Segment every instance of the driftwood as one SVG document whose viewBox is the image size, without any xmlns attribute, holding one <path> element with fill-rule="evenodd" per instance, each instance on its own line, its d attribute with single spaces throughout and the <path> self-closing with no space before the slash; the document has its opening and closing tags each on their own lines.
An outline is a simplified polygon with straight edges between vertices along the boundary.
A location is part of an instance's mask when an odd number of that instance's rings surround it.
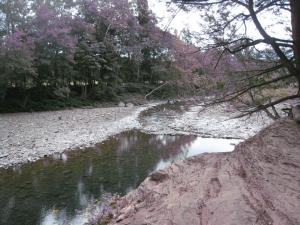
<svg viewBox="0 0 300 225">
<path fill-rule="evenodd" d="M 154 93 L 156 91 L 160 89 L 170 83 L 171 82 L 166 82 L 161 85 L 157 87 L 147 94 L 145 95 L 145 99 L 147 99 L 147 97 Z"/>
</svg>

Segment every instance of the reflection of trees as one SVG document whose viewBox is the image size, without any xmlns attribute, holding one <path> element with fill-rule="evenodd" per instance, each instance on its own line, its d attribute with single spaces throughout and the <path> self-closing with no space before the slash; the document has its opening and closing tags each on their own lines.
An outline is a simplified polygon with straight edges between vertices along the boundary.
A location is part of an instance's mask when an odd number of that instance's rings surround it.
<svg viewBox="0 0 300 225">
<path fill-rule="evenodd" d="M 154 170 L 156 166 L 161 160 L 165 160 L 173 158 L 182 153 L 183 147 L 192 142 L 197 137 L 185 136 L 162 136 L 150 135 L 144 134 L 136 131 L 132 131 L 127 135 L 128 139 L 125 143 L 133 143 L 129 140 L 137 140 L 129 151 L 122 151 L 121 155 L 116 155 L 114 162 L 115 164 L 111 166 L 109 173 L 111 173 L 110 179 L 116 178 L 120 183 L 121 187 L 115 191 L 123 193 L 128 186 L 135 187 L 147 176 L 149 172 Z M 122 142 L 115 140 L 114 146 L 112 146 L 112 142 L 102 145 L 102 150 L 105 151 L 104 148 L 106 148 L 108 152 L 112 149 L 119 149 L 124 141 L 125 136 L 122 136 Z"/>
<path fill-rule="evenodd" d="M 149 124 L 156 123 L 165 124 L 167 120 L 168 122 L 170 117 L 174 117 L 182 115 L 185 112 L 189 110 L 191 103 L 187 102 L 178 102 L 170 104 L 170 103 L 159 105 L 155 107 L 153 107 L 141 113 L 140 118 L 142 124 Z"/>
<path fill-rule="evenodd" d="M 26 225 L 32 225 L 39 224 L 41 210 L 56 209 L 60 210 L 66 208 L 68 209 L 67 213 L 70 218 L 74 213 L 75 209 L 80 209 L 88 200 L 93 199 L 94 195 L 98 196 L 100 191 L 93 191 L 87 190 L 86 185 L 91 184 L 84 179 L 88 174 L 90 166 L 89 157 L 81 157 L 78 155 L 74 154 L 69 161 L 65 162 L 58 160 L 49 159 L 41 160 L 32 164 L 26 165 L 21 168 L 22 172 L 21 174 L 14 173 L 12 169 L 1 172 L 0 185 L 0 225 L 15 225 L 19 224 Z M 15 198 L 15 203 L 7 221 L 1 221 L 5 212 L 1 211 L 12 196 Z M 92 184 L 92 188 L 96 185 Z"/>
<path fill-rule="evenodd" d="M 187 150 L 191 144 L 196 138 L 195 136 L 184 136 L 158 135 L 160 136 L 151 137 L 150 140 L 156 139 L 155 145 L 160 149 L 164 149 L 166 154 L 167 155 L 162 155 L 162 159 L 167 160 L 171 158 L 178 157 L 179 155 L 187 153 L 186 149 Z M 150 141 L 149 144 L 151 143 Z"/>
<path fill-rule="evenodd" d="M 144 134 L 137 131 L 130 131 L 96 146 L 93 150 L 73 151 L 68 154 L 68 160 L 66 161 L 49 158 L 21 167 L 21 174 L 12 170 L 3 170 L 0 174 L 0 224 L 11 225 L 21 224 L 24 225 L 31 225 L 38 224 L 40 220 L 40 213 L 43 208 L 50 208 L 62 209 L 67 208 L 67 216 L 73 216 L 76 210 L 82 207 L 82 196 L 88 200 L 100 197 L 101 193 L 106 192 L 120 193 L 124 194 L 129 189 L 134 188 L 143 181 L 150 171 L 153 171 L 158 163 L 162 160 L 175 159 L 178 155 L 183 154 L 187 146 L 195 140 L 195 137 L 187 136 L 156 136 Z M 11 208 L 8 222 L 1 221 L 4 217 L 4 209 L 8 205 L 10 198 L 14 198 L 14 204 Z"/>
</svg>

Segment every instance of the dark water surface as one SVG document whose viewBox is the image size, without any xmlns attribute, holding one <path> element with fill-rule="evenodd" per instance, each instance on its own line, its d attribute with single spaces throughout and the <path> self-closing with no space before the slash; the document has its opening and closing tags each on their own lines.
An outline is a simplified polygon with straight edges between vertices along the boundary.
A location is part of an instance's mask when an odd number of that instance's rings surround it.
<svg viewBox="0 0 300 225">
<path fill-rule="evenodd" d="M 166 127 L 168 126 L 170 122 L 179 117 L 190 109 L 190 106 L 194 105 L 194 104 L 187 101 L 183 101 L 185 102 L 179 102 L 162 104 L 144 111 L 141 114 L 139 120 L 140 118 L 140 123 L 144 126 L 151 125 L 155 127 Z"/>
<path fill-rule="evenodd" d="M 151 135 L 142 133 L 138 131 L 129 131 L 116 136 L 94 147 L 83 150 L 77 150 L 45 158 L 36 162 L 5 170 L 0 170 L 0 225 L 44 225 L 83 224 L 88 221 L 83 211 L 100 198 L 104 192 L 125 194 L 139 185 L 151 172 L 165 167 L 175 160 L 181 159 L 204 152 L 212 152 L 231 151 L 239 140 L 208 139 L 198 138 L 194 136 L 185 136 Z"/>
</svg>

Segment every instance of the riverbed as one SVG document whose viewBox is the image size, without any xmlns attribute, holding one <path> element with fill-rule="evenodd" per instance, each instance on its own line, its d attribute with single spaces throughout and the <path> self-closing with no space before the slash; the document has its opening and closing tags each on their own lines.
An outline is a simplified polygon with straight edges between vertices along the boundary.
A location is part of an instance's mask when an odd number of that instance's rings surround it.
<svg viewBox="0 0 300 225">
<path fill-rule="evenodd" d="M 150 108 L 150 109 L 142 112 L 140 117 L 141 129 L 147 133 L 158 134 L 177 134 L 188 135 L 192 134 L 203 137 L 217 138 L 242 139 L 246 139 L 254 135 L 267 126 L 271 124 L 273 120 L 267 116 L 264 112 L 258 113 L 242 118 L 235 118 L 240 114 L 233 105 L 227 104 L 220 104 L 204 109 L 201 103 L 193 101 L 189 101 L 185 102 L 175 102 L 171 104 L 165 104 Z"/>
<path fill-rule="evenodd" d="M 67 224 L 82 225 L 100 210 L 97 206 L 103 197 L 118 194 L 122 196 L 135 189 L 152 172 L 165 168 L 175 162 L 206 152 L 223 152 L 232 151 L 235 145 L 272 122 L 261 115 L 257 115 L 250 120 L 246 127 L 244 119 L 228 120 L 235 115 L 230 106 L 221 105 L 200 113 L 200 106 L 189 102 L 151 103 L 143 106 L 84 109 L 67 110 L 54 112 L 8 114 L 0 115 L 0 167 L 2 167 L 0 174 L 0 224 L 10 225 L 20 224 L 27 225 L 62 225 Z"/>
<path fill-rule="evenodd" d="M 73 149 L 79 147 L 89 147 L 106 139 L 111 136 L 130 129 L 139 128 L 138 116 L 141 112 L 160 103 L 158 102 L 142 106 L 98 108 L 80 109 L 46 112 L 22 113 L 0 114 L 0 167 L 6 168 L 11 166 L 35 161 L 46 156 L 57 153 L 61 153 L 69 149 Z"/>
<path fill-rule="evenodd" d="M 215 139 L 202 138 L 191 135 L 187 136 L 156 135 L 143 133 L 135 129 L 115 136 L 93 147 L 82 150 L 69 151 L 64 153 L 58 153 L 32 163 L 7 169 L 0 170 L 0 225 L 14 225 L 18 224 L 29 225 L 61 225 L 65 224 L 76 225 L 82 225 L 89 221 L 90 216 L 97 213 L 97 202 L 108 193 L 123 195 L 133 190 L 151 173 L 160 169 L 164 169 L 172 163 L 196 155 L 206 152 L 225 152 L 232 151 L 241 140 Z"/>
</svg>

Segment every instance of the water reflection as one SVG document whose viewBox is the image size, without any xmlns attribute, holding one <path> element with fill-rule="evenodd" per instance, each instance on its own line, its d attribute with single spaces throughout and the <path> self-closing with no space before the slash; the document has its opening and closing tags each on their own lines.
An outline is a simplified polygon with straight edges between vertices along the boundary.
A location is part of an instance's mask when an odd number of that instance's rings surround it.
<svg viewBox="0 0 300 225">
<path fill-rule="evenodd" d="M 235 145 L 236 145 L 241 142 L 241 140 L 233 139 L 226 139 L 206 138 L 198 138 L 188 146 L 186 146 L 186 149 L 182 151 L 187 153 L 185 157 L 185 158 L 197 155 L 202 153 L 223 152 L 229 152 L 234 150 Z"/>
<path fill-rule="evenodd" d="M 199 137 L 197 138 L 191 142 L 183 143 L 181 143 L 180 150 L 177 154 L 169 158 L 165 159 L 161 159 L 156 166 L 154 170 L 158 170 L 163 169 L 170 165 L 174 162 L 180 160 L 181 160 L 204 153 L 221 152 L 229 152 L 234 150 L 235 145 L 236 145 L 241 142 L 241 140 L 235 139 L 223 139 L 207 138 L 203 138 Z M 160 135 L 156 138 L 161 139 L 163 139 L 161 144 L 165 144 L 166 139 L 172 140 L 172 137 L 163 138 L 165 137 Z"/>
<path fill-rule="evenodd" d="M 230 140 L 203 139 L 192 136 L 172 136 L 150 135 L 135 131 L 129 131 L 121 134 L 92 148 L 54 155 L 24 166 L 0 171 L 0 225 L 51 225 L 56 224 L 60 225 L 69 224 L 80 225 L 87 222 L 90 209 L 98 210 L 92 207 L 97 199 L 106 192 L 125 194 L 138 186 L 151 171 L 164 168 L 172 162 L 181 159 L 203 152 L 220 151 L 229 151 L 233 149 L 232 143 L 239 142 Z"/>
<path fill-rule="evenodd" d="M 82 225 L 88 222 L 88 215 L 81 212 L 71 217 L 68 216 L 67 213 L 66 209 L 59 210 L 55 209 L 47 209 L 49 210 L 42 209 L 41 214 L 41 225 L 65 225 L 69 224 L 76 225 Z"/>
<path fill-rule="evenodd" d="M 157 127 L 168 127 L 170 121 L 181 116 L 184 113 L 188 111 L 191 105 L 191 103 L 187 101 L 183 102 L 180 102 L 170 103 L 159 105 L 148 110 L 142 112 L 140 117 L 140 121 L 143 126 L 143 127 L 147 127 L 149 125 Z"/>
</svg>

